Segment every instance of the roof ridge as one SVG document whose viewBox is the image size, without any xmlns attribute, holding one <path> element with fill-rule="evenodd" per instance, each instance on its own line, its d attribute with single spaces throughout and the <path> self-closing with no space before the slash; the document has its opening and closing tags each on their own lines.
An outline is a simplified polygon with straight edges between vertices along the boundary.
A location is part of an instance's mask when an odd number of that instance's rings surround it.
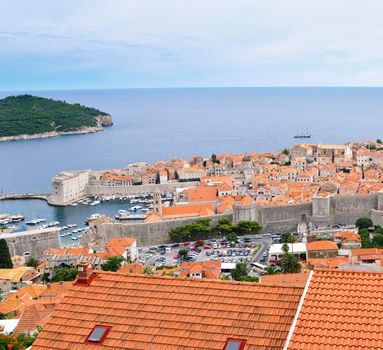
<svg viewBox="0 0 383 350">
<path fill-rule="evenodd" d="M 98 270 L 94 270 L 92 271 L 98 274 L 105 275 L 117 276 L 115 275 L 124 276 L 129 276 L 141 278 L 153 279 L 153 278 L 157 279 L 181 281 L 188 281 L 207 284 L 207 283 L 239 285 L 256 286 L 262 286 L 263 284 L 256 282 L 237 281 L 233 280 L 201 279 L 197 279 L 186 277 L 176 277 L 163 275 L 157 276 L 141 274 L 137 273 L 121 272 L 104 271 Z M 279 287 L 288 289 L 295 288 L 299 287 L 293 286 L 294 287 L 289 286 L 278 285 Z"/>
</svg>

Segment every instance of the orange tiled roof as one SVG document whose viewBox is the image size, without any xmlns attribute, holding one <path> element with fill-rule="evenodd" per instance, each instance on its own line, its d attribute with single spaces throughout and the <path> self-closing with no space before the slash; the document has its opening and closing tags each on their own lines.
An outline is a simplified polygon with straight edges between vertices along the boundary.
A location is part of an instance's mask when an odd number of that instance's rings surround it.
<svg viewBox="0 0 383 350">
<path fill-rule="evenodd" d="M 203 262 L 183 262 L 180 267 L 178 272 L 180 272 L 179 277 L 183 278 L 184 277 L 189 277 L 188 275 L 191 273 L 201 273 L 203 276 L 203 278 L 210 279 L 218 279 L 220 275 L 221 271 L 221 261 L 205 261 Z"/>
<path fill-rule="evenodd" d="M 287 350 L 307 350 L 311 349 L 326 350 L 349 350 L 353 349 L 364 350 L 381 350 L 383 346 L 383 334 L 381 330 L 383 319 L 381 311 L 383 307 L 383 300 L 380 296 L 383 289 L 383 276 L 381 272 L 333 270 L 316 270 L 313 274 L 299 314 L 297 320 L 292 337 L 288 345 Z"/>
<path fill-rule="evenodd" d="M 335 257 L 329 258 L 315 258 L 309 259 L 308 264 L 314 267 L 329 268 L 337 268 L 342 265 L 349 265 L 349 262 L 347 258 L 339 256 Z"/>
<path fill-rule="evenodd" d="M 264 275 L 260 277 L 260 283 L 263 284 L 284 285 L 285 286 L 299 286 L 304 287 L 310 274 L 306 273 L 293 273 L 291 274 L 282 274 L 268 275 Z"/>
<path fill-rule="evenodd" d="M 323 240 L 319 241 L 315 241 L 307 243 L 306 246 L 307 251 L 311 251 L 328 250 L 338 250 L 338 247 L 336 243 L 331 241 Z"/>
<path fill-rule="evenodd" d="M 47 286 L 45 285 L 41 285 L 33 284 L 31 285 L 27 285 L 22 287 L 17 290 L 17 292 L 13 293 L 8 296 L 8 300 L 15 300 L 20 299 L 26 296 L 31 299 L 35 299 L 37 298 L 44 293 L 47 288 Z"/>
<path fill-rule="evenodd" d="M 209 213 L 206 215 L 213 215 L 214 213 L 214 209 L 212 204 L 193 204 L 191 205 L 183 205 L 167 207 L 163 207 L 162 210 L 162 214 L 163 218 L 171 218 L 193 216 L 202 216 L 206 213 Z"/>
<path fill-rule="evenodd" d="M 137 350 L 141 349 L 192 350 L 222 350 L 228 338 L 246 339 L 246 350 L 282 349 L 303 291 L 303 287 L 268 286 L 254 283 L 223 281 L 184 279 L 138 275 L 129 275 L 107 272 L 99 272 L 88 286 L 74 285 L 66 298 L 60 303 L 51 319 L 45 326 L 33 345 L 33 350 L 70 349 L 82 350 L 87 349 L 124 349 Z M 102 344 L 87 344 L 86 340 L 95 325 L 112 326 L 110 331 Z"/>
<path fill-rule="evenodd" d="M 114 256 L 118 256 L 123 255 L 123 254 L 126 250 L 127 247 L 132 245 L 136 242 L 136 238 L 130 237 L 125 237 L 123 238 L 114 238 L 110 240 L 106 243 L 106 248 L 108 252 L 109 253 Z"/>
<path fill-rule="evenodd" d="M 130 273 L 141 274 L 143 271 L 145 267 L 146 266 L 138 263 L 129 263 L 131 264 L 126 264 L 122 265 L 118 271 L 118 272 L 123 273 Z"/>
<path fill-rule="evenodd" d="M 14 331 L 15 334 L 19 334 L 33 332 L 38 326 L 42 327 L 50 318 L 55 308 L 55 304 L 40 304 L 36 303 L 31 305 L 26 306 Z"/>
</svg>

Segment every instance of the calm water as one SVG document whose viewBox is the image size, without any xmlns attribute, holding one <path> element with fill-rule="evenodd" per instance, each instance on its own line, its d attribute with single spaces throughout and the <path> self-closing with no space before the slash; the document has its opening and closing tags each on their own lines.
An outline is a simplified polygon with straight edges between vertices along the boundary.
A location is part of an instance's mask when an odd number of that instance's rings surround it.
<svg viewBox="0 0 383 350">
<path fill-rule="evenodd" d="M 194 154 L 208 155 L 212 153 L 256 151 L 274 151 L 291 146 L 294 142 L 293 136 L 301 127 L 309 129 L 313 133 L 310 143 L 341 143 L 352 140 L 383 138 L 383 89 L 377 88 L 228 88 L 212 89 L 167 89 L 68 91 L 32 92 L 36 95 L 80 103 L 98 108 L 111 114 L 116 125 L 100 133 L 80 136 L 69 136 L 50 139 L 0 143 L 0 190 L 5 193 L 20 192 L 49 192 L 51 178 L 61 170 L 82 169 L 100 169 L 123 166 L 134 161 L 149 161 L 165 160 L 175 157 L 190 158 Z M 0 212 L 10 212 L 14 210 L 24 213 L 33 208 L 53 217 L 59 213 L 64 216 L 80 215 L 77 208 L 55 209 L 42 204 L 36 207 L 34 203 L 25 201 L 15 206 L 9 202 L 0 204 Z M 8 96 L 10 92 L 0 92 L 0 97 Z"/>
</svg>

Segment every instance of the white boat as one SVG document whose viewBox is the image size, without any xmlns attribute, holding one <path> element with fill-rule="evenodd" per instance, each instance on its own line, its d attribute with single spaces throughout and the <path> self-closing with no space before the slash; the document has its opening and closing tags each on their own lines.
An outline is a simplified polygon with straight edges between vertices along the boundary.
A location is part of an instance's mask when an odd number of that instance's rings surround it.
<svg viewBox="0 0 383 350">
<path fill-rule="evenodd" d="M 71 237 L 72 240 L 77 240 L 77 237 Z"/>
<path fill-rule="evenodd" d="M 13 222 L 19 222 L 24 220 L 25 218 L 24 216 L 20 215 L 12 215 L 14 216 L 10 216 L 9 219 Z"/>
<path fill-rule="evenodd" d="M 134 206 L 129 209 L 129 211 L 136 211 L 141 209 L 143 207 L 136 205 L 138 206 Z"/>
<path fill-rule="evenodd" d="M 67 228 L 72 228 L 77 227 L 77 224 L 69 224 L 68 223 Z"/>
<path fill-rule="evenodd" d="M 68 205 L 74 207 L 75 207 L 79 204 L 75 203 L 71 203 L 71 204 Z"/>
<path fill-rule="evenodd" d="M 1 219 L 0 221 L 0 225 L 6 225 L 11 222 L 7 219 Z"/>
<path fill-rule="evenodd" d="M 90 203 L 91 206 L 95 206 L 101 203 L 99 200 L 96 200 Z"/>
<path fill-rule="evenodd" d="M 42 222 L 45 222 L 46 220 L 47 219 L 36 218 L 38 219 L 33 219 L 29 221 L 26 222 L 27 225 L 36 225 Z"/>
</svg>

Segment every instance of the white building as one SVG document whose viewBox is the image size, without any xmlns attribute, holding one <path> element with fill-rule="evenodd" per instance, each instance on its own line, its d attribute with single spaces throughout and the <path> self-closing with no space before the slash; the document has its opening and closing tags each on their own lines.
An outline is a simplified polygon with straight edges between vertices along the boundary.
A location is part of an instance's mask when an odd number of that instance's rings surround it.
<svg viewBox="0 0 383 350">
<path fill-rule="evenodd" d="M 273 244 L 270 246 L 269 255 L 269 262 L 271 263 L 275 263 L 279 262 L 282 258 L 284 253 L 282 249 L 282 248 L 284 244 Z M 302 254 L 306 254 L 307 253 L 306 244 L 304 243 L 288 243 L 289 251 L 289 253 L 292 253 L 298 257 Z"/>
<path fill-rule="evenodd" d="M 76 201 L 86 196 L 86 188 L 89 182 L 89 177 L 90 173 L 89 169 L 84 171 L 70 172 L 63 172 L 56 176 L 52 180 L 52 191 L 51 195 L 49 199 L 49 204 L 63 206 L 67 205 Z"/>
</svg>

